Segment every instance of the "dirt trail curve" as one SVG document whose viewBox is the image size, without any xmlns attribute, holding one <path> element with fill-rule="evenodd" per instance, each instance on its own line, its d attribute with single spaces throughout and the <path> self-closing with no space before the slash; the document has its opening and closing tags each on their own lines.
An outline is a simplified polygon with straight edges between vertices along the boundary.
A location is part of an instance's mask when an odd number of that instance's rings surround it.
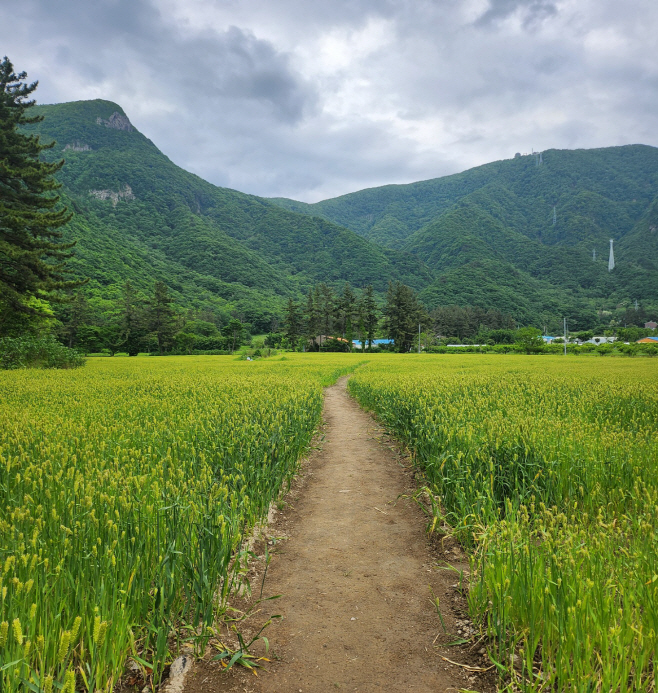
<svg viewBox="0 0 658 693">
<path fill-rule="evenodd" d="M 284 616 L 267 630 L 272 652 L 278 659 L 256 678 L 247 672 L 223 673 L 207 662 L 198 665 L 187 683 L 186 693 L 214 693 L 220 691 L 253 691 L 261 693 L 318 693 L 328 691 L 380 691 L 455 692 L 461 689 L 491 690 L 490 674 L 482 675 L 445 662 L 441 656 L 477 667 L 484 661 L 466 648 L 432 646 L 438 633 L 437 646 L 455 639 L 460 626 L 455 620 L 467 617 L 465 601 L 454 587 L 457 574 L 433 568 L 439 558 L 466 568 L 464 557 L 452 543 L 430 545 L 424 531 L 426 520 L 414 502 L 395 499 L 412 489 L 411 475 L 399 464 L 399 455 L 374 420 L 346 394 L 346 377 L 327 390 L 324 415 L 326 436 L 321 450 L 311 455 L 302 486 L 292 494 L 291 505 L 280 517 L 270 534 L 285 533 L 289 539 L 279 543 L 268 572 L 263 596 L 281 594 L 282 598 L 262 605 Z M 451 635 L 445 635 L 430 599 L 429 584 L 441 601 L 444 622 Z"/>
</svg>

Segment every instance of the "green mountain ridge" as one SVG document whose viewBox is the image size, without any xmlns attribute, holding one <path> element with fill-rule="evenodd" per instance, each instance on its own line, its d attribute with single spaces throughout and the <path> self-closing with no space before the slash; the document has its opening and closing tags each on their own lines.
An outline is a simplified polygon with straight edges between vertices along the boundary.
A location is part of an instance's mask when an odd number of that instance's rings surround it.
<svg viewBox="0 0 658 693">
<path fill-rule="evenodd" d="M 71 268 L 77 275 L 91 279 L 85 291 L 101 306 L 118 295 L 121 285 L 129 279 L 144 293 L 149 293 L 155 280 L 163 281 L 171 288 L 178 303 L 186 307 L 238 314 L 259 330 L 265 330 L 280 313 L 286 296 L 300 297 L 314 283 L 325 282 L 337 285 L 347 281 L 359 288 L 371 283 L 380 294 L 392 278 L 421 290 L 434 276 L 421 261 L 407 253 L 380 247 L 332 222 L 285 210 L 268 200 L 213 185 L 173 164 L 151 141 L 132 127 L 120 106 L 109 101 L 96 100 L 35 107 L 45 119 L 29 129 L 56 143 L 48 158 L 67 160 L 60 174 L 63 201 L 76 213 L 65 232 L 65 238 L 78 240 Z"/>
<path fill-rule="evenodd" d="M 45 120 L 31 129 L 57 143 L 47 156 L 67 159 L 60 175 L 63 200 L 75 214 L 64 235 L 79 242 L 70 265 L 77 276 L 91 279 L 84 290 L 99 310 L 108 310 L 128 279 L 146 296 L 157 279 L 168 284 L 178 305 L 222 316 L 238 315 L 259 331 L 268 329 L 290 295 L 298 300 L 313 285 L 323 281 L 338 288 L 347 280 L 356 288 L 372 284 L 381 297 L 391 279 L 415 288 L 428 308 L 453 304 L 493 308 L 512 315 L 521 323 L 555 328 L 565 314 L 575 329 L 588 327 L 622 314 L 636 299 L 649 313 L 658 307 L 658 149 L 643 145 L 587 150 L 556 150 L 491 163 L 455 175 L 404 185 L 387 185 L 312 204 L 283 199 L 267 199 L 216 186 L 178 167 L 133 126 L 118 104 L 97 100 L 35 107 Z M 616 268 L 607 272 L 609 238 L 615 239 Z"/>
<path fill-rule="evenodd" d="M 641 144 L 589 150 L 549 150 L 541 154 L 490 163 L 458 174 L 416 183 L 373 188 L 309 205 L 276 197 L 273 201 L 288 209 L 324 218 L 344 225 L 368 239 L 394 249 L 410 252 L 428 265 L 437 276 L 420 294 L 428 306 L 467 303 L 510 313 L 523 323 L 552 324 L 561 313 L 579 327 L 589 327 L 604 313 L 618 312 L 636 300 L 654 313 L 658 304 L 657 239 L 658 149 Z M 607 268 L 609 239 L 615 239 L 616 268 L 610 273 Z"/>
</svg>

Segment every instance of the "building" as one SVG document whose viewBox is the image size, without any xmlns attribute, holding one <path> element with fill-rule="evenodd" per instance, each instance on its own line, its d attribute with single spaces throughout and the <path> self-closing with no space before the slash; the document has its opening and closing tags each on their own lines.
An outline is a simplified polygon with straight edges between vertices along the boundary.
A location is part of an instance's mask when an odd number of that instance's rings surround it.
<svg viewBox="0 0 658 693">
<path fill-rule="evenodd" d="M 327 340 L 332 340 L 348 344 L 348 340 L 341 337 L 334 337 L 330 335 L 319 335 L 309 341 L 314 345 L 319 347 L 323 345 Z"/>
<path fill-rule="evenodd" d="M 587 344 L 593 344 L 597 345 L 609 343 L 614 343 L 617 338 L 613 336 L 609 337 L 603 336 L 596 336 L 582 343 Z"/>
<path fill-rule="evenodd" d="M 372 341 L 372 346 L 381 346 L 392 345 L 395 341 L 391 339 L 376 339 Z M 355 340 L 353 342 L 353 348 L 357 349 L 361 349 L 362 345 L 361 341 Z M 367 341 L 366 344 L 367 346 Z"/>
<path fill-rule="evenodd" d="M 658 323 L 654 321 L 649 321 L 644 324 L 644 328 L 646 329 L 650 329 L 654 330 L 658 327 Z"/>
<path fill-rule="evenodd" d="M 637 343 L 641 343 L 658 345 L 658 337 L 646 337 L 637 341 Z"/>
</svg>

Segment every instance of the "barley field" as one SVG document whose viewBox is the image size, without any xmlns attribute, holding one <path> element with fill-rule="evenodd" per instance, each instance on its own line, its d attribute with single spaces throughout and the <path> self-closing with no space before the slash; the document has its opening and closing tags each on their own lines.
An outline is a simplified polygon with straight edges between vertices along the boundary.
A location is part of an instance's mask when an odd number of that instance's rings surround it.
<svg viewBox="0 0 658 693">
<path fill-rule="evenodd" d="M 159 359 L 91 359 L 85 368 L 74 371 L 25 370 L 0 373 L 0 689 L 5 693 L 21 690 L 73 692 L 76 685 L 90 691 L 113 689 L 130 654 L 152 669 L 156 684 L 170 653 L 172 632 L 202 649 L 215 618 L 245 564 L 240 554 L 244 536 L 267 515 L 268 507 L 293 476 L 321 415 L 323 387 L 357 365 L 358 357 L 309 359 L 301 355 L 292 359 L 246 362 L 227 357 L 171 357 Z"/>
<path fill-rule="evenodd" d="M 431 510 L 430 531 L 455 533 L 471 553 L 469 605 L 490 655 L 509 691 L 655 691 L 658 641 L 658 364 L 657 360 L 538 356 L 293 354 L 250 363 L 227 357 L 188 357 L 91 359 L 85 368 L 73 371 L 13 371 L 0 374 L 0 691 L 111 691 L 130 656 L 151 671 L 154 684 L 184 640 L 201 652 L 229 595 L 247 568 L 244 540 L 295 474 L 321 416 L 322 388 L 352 370 L 350 393 L 404 443 L 421 473 L 422 492 Z"/>
<path fill-rule="evenodd" d="M 349 391 L 405 443 L 422 472 L 433 513 L 430 529 L 455 532 L 472 551 L 469 600 L 472 617 L 479 623 L 491 657 L 511 691 L 656 691 L 658 630 L 658 362 L 652 359 L 584 359 L 580 357 L 470 356 L 433 358 L 422 356 L 371 362 L 349 380 Z"/>
</svg>

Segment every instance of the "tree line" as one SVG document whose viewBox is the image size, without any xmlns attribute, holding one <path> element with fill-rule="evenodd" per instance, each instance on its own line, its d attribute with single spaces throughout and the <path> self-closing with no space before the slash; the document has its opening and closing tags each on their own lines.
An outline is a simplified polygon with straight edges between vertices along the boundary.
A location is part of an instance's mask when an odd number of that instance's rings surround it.
<svg viewBox="0 0 658 693">
<path fill-rule="evenodd" d="M 223 325 L 214 313 L 189 310 L 185 311 L 175 304 L 168 288 L 162 281 L 155 282 L 152 293 L 147 297 L 137 291 L 129 280 L 122 287 L 121 296 L 102 314 L 92 309 L 84 295 L 78 291 L 58 312 L 58 319 L 55 330 L 60 340 L 69 347 L 88 353 L 105 352 L 111 355 L 120 352 L 133 356 L 141 352 L 147 352 L 162 355 L 168 353 L 190 353 L 196 351 L 232 353 L 251 337 L 248 324 L 236 317 L 230 317 Z"/>
</svg>

